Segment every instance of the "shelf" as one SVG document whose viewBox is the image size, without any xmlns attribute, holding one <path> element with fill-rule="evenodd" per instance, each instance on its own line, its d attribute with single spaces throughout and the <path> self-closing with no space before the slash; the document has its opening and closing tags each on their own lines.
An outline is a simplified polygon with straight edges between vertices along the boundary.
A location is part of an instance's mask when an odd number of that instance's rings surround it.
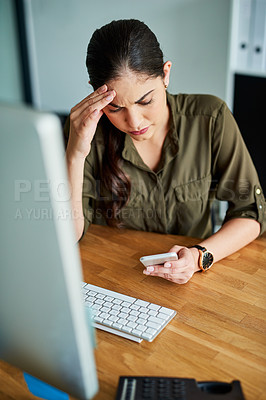
<svg viewBox="0 0 266 400">
<path fill-rule="evenodd" d="M 257 77 L 266 78 L 266 71 L 256 71 L 240 69 L 231 69 L 231 73 L 235 74 L 251 76 Z"/>
</svg>

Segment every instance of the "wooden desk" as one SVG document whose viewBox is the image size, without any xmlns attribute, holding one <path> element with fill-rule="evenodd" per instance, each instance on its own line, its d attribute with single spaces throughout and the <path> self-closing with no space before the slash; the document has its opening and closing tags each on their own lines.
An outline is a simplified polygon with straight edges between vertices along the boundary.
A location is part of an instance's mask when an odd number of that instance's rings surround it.
<svg viewBox="0 0 266 400">
<path fill-rule="evenodd" d="M 81 257 L 83 261 L 84 277 L 87 282 L 163 305 L 177 310 L 178 314 L 152 343 L 144 342 L 139 344 L 105 332 L 97 330 L 97 348 L 95 352 L 100 386 L 100 390 L 94 400 L 114 400 L 118 381 L 119 375 L 144 375 L 186 377 L 202 380 L 219 380 L 229 382 L 235 379 L 240 379 L 247 400 L 266 400 L 266 329 L 265 318 L 266 299 L 265 290 L 266 266 L 266 238 L 262 237 L 240 251 L 216 264 L 208 273 L 197 273 L 186 285 L 178 285 L 159 278 L 150 277 L 143 275 L 139 258 L 143 255 L 168 251 L 173 244 L 189 246 L 196 243 L 196 239 L 191 238 L 134 231 L 119 231 L 99 226 L 92 226 L 80 244 Z M 29 395 L 20 370 L 6 363 L 0 362 L 0 400 L 32 400 L 37 398 Z"/>
</svg>

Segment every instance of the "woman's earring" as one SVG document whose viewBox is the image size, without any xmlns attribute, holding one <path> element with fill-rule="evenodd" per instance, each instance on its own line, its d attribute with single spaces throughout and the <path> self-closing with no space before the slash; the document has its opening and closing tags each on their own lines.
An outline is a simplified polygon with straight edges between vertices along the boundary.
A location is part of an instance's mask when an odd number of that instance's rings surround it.
<svg viewBox="0 0 266 400">
<path fill-rule="evenodd" d="M 168 86 L 167 84 L 164 85 L 165 87 L 166 90 Z"/>
</svg>

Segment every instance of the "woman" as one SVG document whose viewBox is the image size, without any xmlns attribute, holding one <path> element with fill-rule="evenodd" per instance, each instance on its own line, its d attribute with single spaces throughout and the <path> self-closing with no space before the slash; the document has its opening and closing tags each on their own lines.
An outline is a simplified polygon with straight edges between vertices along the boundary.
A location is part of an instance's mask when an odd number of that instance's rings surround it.
<svg viewBox="0 0 266 400">
<path fill-rule="evenodd" d="M 265 202 L 256 172 L 231 113 L 223 102 L 214 96 L 200 95 L 170 95 L 166 90 L 170 79 L 171 61 L 164 62 L 162 52 L 155 36 L 145 24 L 136 20 L 119 20 L 111 23 L 95 31 L 88 46 L 86 63 L 91 83 L 95 91 L 72 108 L 66 128 L 69 138 L 66 153 L 70 183 L 72 191 L 72 202 L 77 238 L 82 236 L 91 222 L 157 232 L 188 235 L 203 238 L 198 247 L 186 248 L 178 245 L 164 250 L 177 252 L 179 260 L 149 267 L 144 270 L 144 274 L 162 277 L 177 283 L 186 283 L 196 271 L 209 268 L 213 262 L 218 261 L 251 242 L 263 231 L 265 223 Z M 223 227 L 212 236 L 210 212 L 211 202 L 215 198 L 230 202 Z"/>
</svg>

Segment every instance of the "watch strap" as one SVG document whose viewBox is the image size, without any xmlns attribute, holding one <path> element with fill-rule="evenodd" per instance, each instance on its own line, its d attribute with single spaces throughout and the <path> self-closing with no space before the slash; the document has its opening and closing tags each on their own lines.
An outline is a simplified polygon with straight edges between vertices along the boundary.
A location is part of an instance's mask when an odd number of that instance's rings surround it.
<svg viewBox="0 0 266 400">
<path fill-rule="evenodd" d="M 208 250 L 204 247 L 199 245 L 195 245 L 191 247 L 193 248 L 197 248 L 197 249 L 202 251 L 203 252 Z"/>
<path fill-rule="evenodd" d="M 206 249 L 205 247 L 199 245 L 195 245 L 191 247 L 193 248 L 197 248 L 199 251 L 199 257 L 198 264 L 199 268 L 203 271 L 207 271 L 212 265 L 213 261 L 213 254 Z M 208 266 L 204 266 L 203 261 L 204 254 L 205 252 L 212 257 L 212 263 L 207 267 Z"/>
</svg>

